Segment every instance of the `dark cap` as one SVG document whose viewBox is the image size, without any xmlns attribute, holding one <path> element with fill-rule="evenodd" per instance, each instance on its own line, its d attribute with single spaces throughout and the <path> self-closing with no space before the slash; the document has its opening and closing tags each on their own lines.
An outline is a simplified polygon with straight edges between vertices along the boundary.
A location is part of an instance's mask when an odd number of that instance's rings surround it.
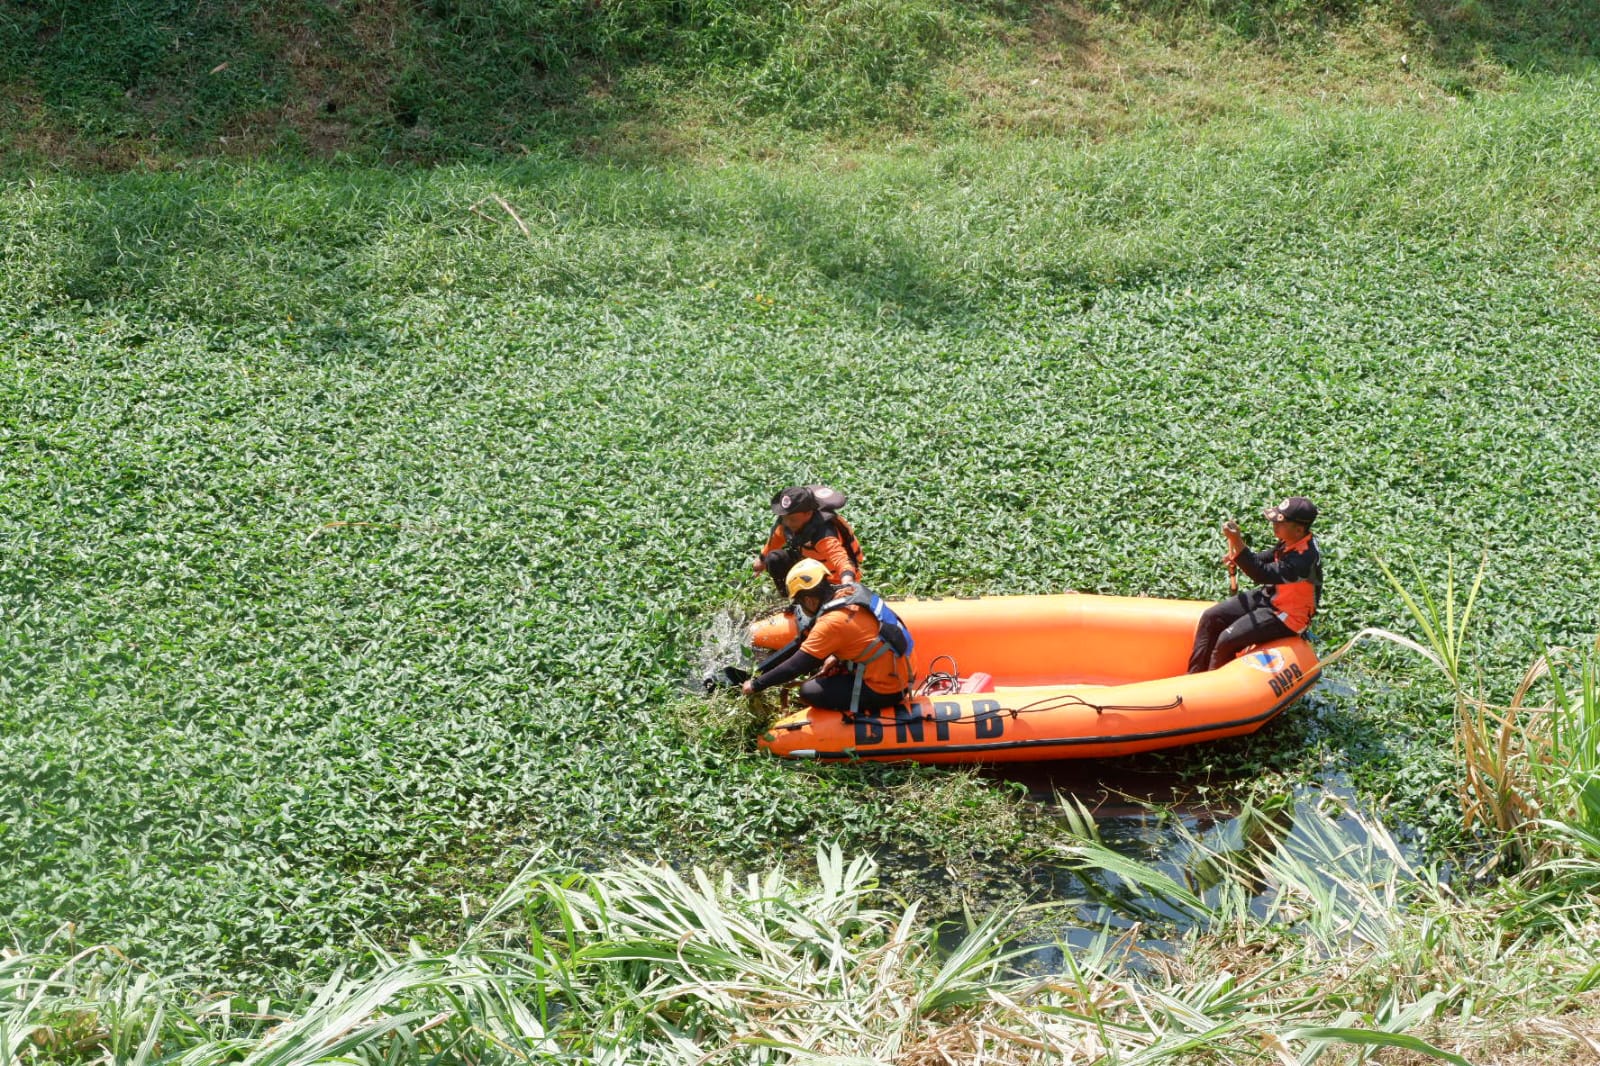
<svg viewBox="0 0 1600 1066">
<path fill-rule="evenodd" d="M 811 488 L 806 486 L 797 486 L 785 489 L 772 498 L 771 509 L 776 515 L 785 515 L 803 511 L 812 511 L 817 509 L 815 494 Z"/>
<path fill-rule="evenodd" d="M 1297 496 L 1287 497 L 1279 505 L 1266 507 L 1262 515 L 1270 521 L 1285 521 L 1297 523 L 1307 527 L 1311 526 L 1318 514 L 1318 509 L 1308 498 Z"/>
</svg>

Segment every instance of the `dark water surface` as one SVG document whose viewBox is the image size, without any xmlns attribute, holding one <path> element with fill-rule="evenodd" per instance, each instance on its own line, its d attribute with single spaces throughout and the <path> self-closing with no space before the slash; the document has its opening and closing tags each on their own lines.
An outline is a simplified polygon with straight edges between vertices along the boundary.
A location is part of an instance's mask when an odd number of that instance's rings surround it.
<svg viewBox="0 0 1600 1066">
<path fill-rule="evenodd" d="M 1023 786 L 1030 801 L 1066 820 L 1074 802 L 1091 814 L 1101 842 L 1113 851 L 1159 871 L 1206 900 L 1214 899 L 1222 877 L 1215 857 L 1281 851 L 1303 857 L 1328 857 L 1316 865 L 1335 877 L 1365 868 L 1403 869 L 1418 858 L 1413 849 L 1397 842 L 1369 811 L 1364 811 L 1348 782 L 1336 774 L 1325 775 L 1264 802 L 1242 803 L 1246 782 L 1198 787 L 1174 771 L 1142 768 L 1136 762 L 1028 763 L 985 770 L 983 776 Z M 1139 953 L 1165 951 L 1197 922 L 1194 915 L 1101 870 L 1084 874 L 1065 861 L 1058 865 L 1046 862 L 1035 869 L 1037 897 L 1062 904 L 1058 911 L 1046 911 L 1016 947 L 1031 948 L 1019 965 L 1029 972 L 1061 972 L 1066 953 L 1087 949 L 1096 939 L 1124 938 L 1127 960 L 1136 966 Z M 1277 890 L 1264 879 L 1251 885 L 1251 911 L 1259 917 L 1267 915 Z M 1397 849 L 1399 862 L 1389 859 L 1387 848 Z M 1347 858 L 1351 867 L 1337 870 Z"/>
</svg>

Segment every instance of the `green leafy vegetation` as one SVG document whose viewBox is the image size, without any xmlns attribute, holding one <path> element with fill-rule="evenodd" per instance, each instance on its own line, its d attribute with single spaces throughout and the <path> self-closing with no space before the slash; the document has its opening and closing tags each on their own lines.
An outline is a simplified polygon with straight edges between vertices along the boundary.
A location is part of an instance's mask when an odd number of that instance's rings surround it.
<svg viewBox="0 0 1600 1066">
<path fill-rule="evenodd" d="M 1214 522 L 1295 490 L 1320 501 L 1331 577 L 1322 637 L 1402 620 L 1373 556 L 1404 557 L 1432 582 L 1455 553 L 1488 551 L 1490 573 L 1541 575 L 1484 586 L 1477 658 L 1490 678 L 1526 664 L 1529 647 L 1582 644 L 1594 631 L 1594 557 L 1581 530 L 1596 492 L 1585 463 L 1600 423 L 1592 225 L 1598 130 L 1592 82 L 1554 77 L 1443 116 L 1330 108 L 1243 131 L 1158 132 L 1089 151 L 1051 143 L 866 156 L 852 169 L 771 165 L 641 172 L 556 162 L 414 170 L 207 163 L 174 173 L 26 174 L 3 194 L 4 544 L 0 557 L 6 910 L 18 935 L 35 943 L 63 922 L 169 965 L 261 971 L 325 964 L 365 932 L 382 940 L 447 924 L 540 844 L 583 864 L 637 852 L 745 863 L 821 838 L 924 857 L 921 866 L 958 871 L 940 905 L 974 902 L 1036 847 L 993 791 L 954 801 L 941 772 L 890 767 L 811 773 L 753 758 L 739 727 L 698 735 L 692 657 L 718 612 L 755 609 L 768 593 L 748 569 L 773 486 L 817 477 L 849 488 L 872 582 L 892 594 L 1093 590 L 1209 598 L 1222 593 Z M 1331 688 L 1276 773 L 1328 759 L 1444 840 L 1460 816 L 1439 803 L 1451 704 L 1407 656 L 1375 652 L 1352 659 L 1346 696 Z"/>
<path fill-rule="evenodd" d="M 1364 5 L 1240 0 L 1202 6 L 885 3 L 57 3 L 0 7 L 0 445 L 0 913 L 7 915 L 0 1044 L 38 1060 L 257 1059 L 495 1057 L 506 1049 L 699 1057 L 759 1022 L 775 1061 L 791 1045 L 849 1055 L 962 1053 L 1003 1027 L 1016 1062 L 1073 1047 L 1111 1062 L 1314 1055 L 1343 1045 L 1455 1061 L 1585 1039 L 1596 838 L 1594 661 L 1559 650 L 1593 643 L 1600 376 L 1595 25 L 1579 4 Z M 1226 588 L 1215 530 L 1292 491 L 1317 499 L 1330 589 L 1315 631 L 1326 649 L 1373 624 L 1443 640 L 1439 675 L 1402 648 L 1366 645 L 1337 665 L 1313 698 L 1256 737 L 1093 770 L 1157 767 L 1243 802 L 1227 844 L 1196 837 L 1179 876 L 1100 849 L 1088 824 L 1038 817 L 1003 779 L 914 767 L 794 767 L 757 757 L 758 708 L 697 688 L 707 637 L 769 602 L 749 564 L 775 487 L 811 479 L 847 488 L 874 587 L 917 595 L 1086 590 L 1214 599 Z M 1065 956 L 1056 986 L 1018 984 L 1002 964 L 1012 911 L 1069 867 L 1155 892 L 1165 913 L 1128 893 L 1107 896 L 1183 944 L 1132 965 L 1107 931 Z M 1327 830 L 1322 853 L 1285 844 L 1289 783 L 1346 779 L 1432 857 L 1505 878 L 1466 901 L 1374 827 L 1364 851 Z M 871 867 L 826 853 L 815 884 L 720 882 L 720 870 L 771 869 L 821 843 L 874 856 L 894 913 L 867 903 Z M 769 999 L 798 959 L 873 1003 L 866 1021 Z M 948 957 L 930 920 L 997 913 Z M 1485 561 L 1470 598 L 1452 575 L 1460 558 Z"/>
</svg>

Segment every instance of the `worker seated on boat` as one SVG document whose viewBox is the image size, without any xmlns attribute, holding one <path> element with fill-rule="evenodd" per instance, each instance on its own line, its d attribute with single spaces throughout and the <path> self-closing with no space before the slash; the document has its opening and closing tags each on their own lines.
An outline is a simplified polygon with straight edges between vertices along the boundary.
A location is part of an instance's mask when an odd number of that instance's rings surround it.
<svg viewBox="0 0 1600 1066">
<path fill-rule="evenodd" d="M 764 547 L 752 563 L 753 572 L 768 572 L 779 594 L 785 593 L 788 573 L 802 559 L 818 560 L 826 567 L 830 581 L 834 586 L 853 585 L 859 582 L 862 558 L 860 546 L 849 523 L 835 512 L 845 503 L 845 495 L 824 485 L 790 487 L 772 497 L 771 509 L 777 517 Z"/>
<path fill-rule="evenodd" d="M 910 663 L 913 642 L 908 629 L 881 597 L 860 585 L 837 587 L 822 562 L 805 558 L 790 568 L 786 587 L 798 609 L 801 630 L 795 642 L 763 664 L 762 673 L 741 685 L 746 696 L 811 675 L 799 688 L 799 698 L 812 707 L 849 712 L 884 710 L 901 702 L 913 682 Z"/>
<path fill-rule="evenodd" d="M 1271 524 L 1276 543 L 1269 549 L 1252 553 L 1235 523 L 1228 521 L 1222 525 L 1231 550 L 1223 562 L 1244 572 L 1259 587 L 1238 593 L 1207 609 L 1200 618 L 1188 667 L 1189 674 L 1214 669 L 1231 661 L 1248 646 L 1283 639 L 1305 631 L 1320 601 L 1323 580 L 1320 552 L 1310 530 L 1319 509 L 1306 497 L 1293 496 L 1276 506 L 1264 508 L 1263 515 Z"/>
</svg>

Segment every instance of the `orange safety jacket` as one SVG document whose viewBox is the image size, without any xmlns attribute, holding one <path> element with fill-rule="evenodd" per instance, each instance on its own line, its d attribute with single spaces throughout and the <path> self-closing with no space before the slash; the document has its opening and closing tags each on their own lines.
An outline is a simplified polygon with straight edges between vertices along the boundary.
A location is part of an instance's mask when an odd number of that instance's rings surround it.
<svg viewBox="0 0 1600 1066">
<path fill-rule="evenodd" d="M 1273 548 L 1258 552 L 1243 551 L 1234 558 L 1240 569 L 1260 586 L 1272 609 L 1288 628 L 1299 634 L 1305 630 L 1320 604 L 1323 576 L 1320 553 L 1314 537 L 1309 534 L 1292 544 L 1276 542 Z"/>
<path fill-rule="evenodd" d="M 859 582 L 862 557 L 860 546 L 849 523 L 836 513 L 817 510 L 799 531 L 792 533 L 784 526 L 781 518 L 777 520 L 762 551 L 763 555 L 782 549 L 793 551 L 801 557 L 817 560 L 828 568 L 830 581 L 836 585 L 844 584 L 846 575 Z"/>
<path fill-rule="evenodd" d="M 879 694 L 898 695 L 911 684 L 909 661 L 891 650 L 883 654 L 879 623 L 869 607 L 854 603 L 834 605 L 826 606 L 814 620 L 799 650 L 820 660 L 832 655 L 851 664 L 865 663 L 860 680 Z"/>
</svg>

